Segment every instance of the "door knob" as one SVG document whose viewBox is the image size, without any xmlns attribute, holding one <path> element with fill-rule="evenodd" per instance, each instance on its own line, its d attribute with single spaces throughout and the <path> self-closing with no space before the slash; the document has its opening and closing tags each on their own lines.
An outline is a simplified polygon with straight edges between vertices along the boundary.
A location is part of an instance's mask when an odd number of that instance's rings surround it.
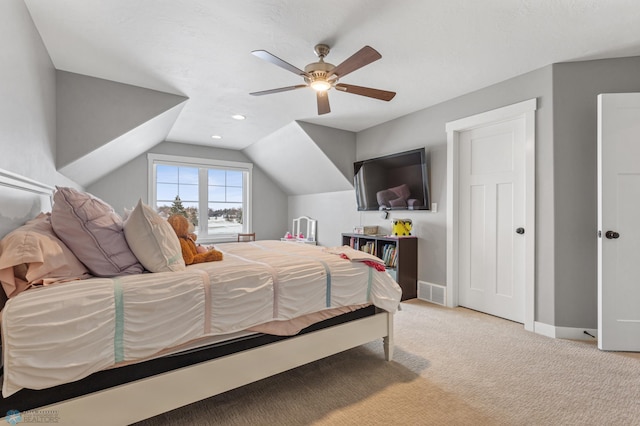
<svg viewBox="0 0 640 426">
<path fill-rule="evenodd" d="M 619 238 L 620 234 L 618 232 L 612 231 L 606 231 L 605 236 L 608 239 L 615 239 Z"/>
<path fill-rule="evenodd" d="M 516 229 L 516 233 L 519 234 L 523 234 L 525 233 L 525 229 L 521 227 L 520 227 Z"/>
</svg>

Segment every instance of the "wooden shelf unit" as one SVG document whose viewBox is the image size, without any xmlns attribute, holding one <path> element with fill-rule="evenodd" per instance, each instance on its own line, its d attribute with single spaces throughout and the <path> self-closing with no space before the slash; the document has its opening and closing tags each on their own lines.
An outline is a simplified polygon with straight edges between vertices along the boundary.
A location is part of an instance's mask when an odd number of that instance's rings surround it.
<svg viewBox="0 0 640 426">
<path fill-rule="evenodd" d="M 415 237 L 397 237 L 346 233 L 342 233 L 342 244 L 356 249 L 361 250 L 363 246 L 367 246 L 373 250 L 372 254 L 386 261 L 385 256 L 385 247 L 390 246 L 395 246 L 396 259 L 395 266 L 389 266 L 388 270 L 398 283 L 402 289 L 402 300 L 412 299 L 417 297 L 417 245 L 418 239 Z"/>
</svg>

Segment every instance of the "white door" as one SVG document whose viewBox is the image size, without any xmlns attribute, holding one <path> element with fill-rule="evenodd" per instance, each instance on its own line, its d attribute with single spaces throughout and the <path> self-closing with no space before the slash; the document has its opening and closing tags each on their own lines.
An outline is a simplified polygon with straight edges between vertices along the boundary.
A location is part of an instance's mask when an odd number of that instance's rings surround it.
<svg viewBox="0 0 640 426">
<path fill-rule="evenodd" d="M 522 323 L 525 316 L 525 212 L 525 117 L 514 119 L 461 132 L 459 138 L 459 239 L 458 304 L 463 306 Z"/>
<path fill-rule="evenodd" d="M 598 96 L 598 227 L 599 231 L 598 246 L 598 326 L 599 332 L 598 347 L 604 350 L 627 351 L 640 351 L 640 93 L 604 94 Z"/>
</svg>

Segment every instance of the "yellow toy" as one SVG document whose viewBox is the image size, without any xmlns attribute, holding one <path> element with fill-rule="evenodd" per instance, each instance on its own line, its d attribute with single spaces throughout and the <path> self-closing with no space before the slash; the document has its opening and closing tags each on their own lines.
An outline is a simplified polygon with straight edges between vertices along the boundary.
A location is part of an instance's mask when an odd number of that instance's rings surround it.
<svg viewBox="0 0 640 426">
<path fill-rule="evenodd" d="M 213 249 L 200 253 L 194 241 L 195 234 L 189 234 L 189 222 L 186 217 L 180 214 L 173 214 L 167 219 L 169 224 L 171 225 L 179 239 L 182 251 L 182 254 L 186 265 L 214 261 L 218 261 L 223 259 L 223 255 L 220 251 Z"/>
<path fill-rule="evenodd" d="M 393 219 L 392 235 L 397 236 L 411 236 L 412 226 L 412 219 Z"/>
</svg>

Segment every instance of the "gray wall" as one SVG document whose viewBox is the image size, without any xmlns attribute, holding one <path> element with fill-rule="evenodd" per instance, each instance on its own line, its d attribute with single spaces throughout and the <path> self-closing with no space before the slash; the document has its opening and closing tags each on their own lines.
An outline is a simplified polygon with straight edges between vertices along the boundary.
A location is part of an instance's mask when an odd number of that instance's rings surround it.
<svg viewBox="0 0 640 426">
<path fill-rule="evenodd" d="M 460 97 L 416 112 L 363 131 L 357 134 L 357 159 L 359 160 L 426 146 L 428 154 L 432 202 L 437 203 L 437 212 L 393 212 L 391 218 L 409 218 L 413 220 L 415 233 L 419 238 L 419 258 L 418 279 L 439 284 L 446 284 L 446 137 L 445 126 L 448 122 L 536 97 L 539 107 L 536 113 L 537 150 L 536 154 L 537 170 L 537 257 L 536 320 L 549 324 L 554 324 L 554 272 L 555 262 L 554 258 L 553 177 L 553 134 L 552 67 L 549 66 Z M 335 202 L 336 193 L 299 197 L 289 197 L 289 215 L 306 214 L 310 216 L 327 216 L 326 206 Z M 390 220 L 383 220 L 378 212 L 366 212 L 346 214 L 339 212 L 326 220 L 335 220 L 332 229 L 340 228 L 342 232 L 350 232 L 354 225 L 378 225 L 385 232 L 390 232 Z M 326 237 L 320 229 L 325 229 L 323 223 L 319 223 L 319 239 L 327 241 L 332 245 L 340 243 L 339 236 Z M 355 196 L 353 191 L 349 191 L 353 199 L 355 208 Z"/>
<path fill-rule="evenodd" d="M 554 135 L 555 239 L 556 271 L 554 279 L 555 285 L 555 315 L 557 324 L 569 327 L 586 327 L 597 328 L 597 172 L 596 168 L 597 154 L 597 95 L 601 93 L 640 92 L 640 57 L 601 60 L 556 64 L 553 68 L 554 107 Z"/>
<path fill-rule="evenodd" d="M 355 160 L 356 150 L 356 133 L 348 131 L 331 128 L 310 123 L 298 122 L 301 127 L 324 153 L 347 180 L 348 182 L 352 182 L 353 174 L 353 164 Z M 296 161 L 295 156 L 293 161 Z"/>
<path fill-rule="evenodd" d="M 56 74 L 57 150 L 56 161 L 59 169 L 85 156 L 107 144 L 187 100 L 186 97 L 68 72 L 58 70 Z M 167 132 L 173 123 L 169 122 Z M 158 141 L 146 147 L 155 145 Z"/>
<path fill-rule="evenodd" d="M 44 183 L 79 187 L 78 185 L 57 172 L 55 166 L 56 147 L 55 142 L 56 127 L 55 122 L 55 69 L 28 12 L 23 0 L 1 0 L 0 5 L 0 54 L 2 65 L 0 69 L 0 150 L 0 168 Z"/>
<path fill-rule="evenodd" d="M 536 321 L 560 327 L 597 328 L 596 152 L 597 130 L 597 94 L 603 93 L 640 91 L 640 57 L 555 64 L 540 69 L 357 133 L 357 159 L 364 159 L 425 146 L 429 152 L 432 201 L 438 204 L 438 212 L 396 212 L 394 217 L 411 217 L 419 239 L 419 279 L 440 284 L 446 283 L 446 142 L 445 123 L 532 98 L 538 98 L 538 109 L 536 113 Z M 389 221 L 382 220 L 377 212 L 332 212 L 326 207 L 340 200 L 348 206 L 352 204 L 353 191 L 293 197 L 289 198 L 289 217 L 304 214 L 323 217 L 327 221 L 334 221 L 330 227 L 331 233 L 349 232 L 355 224 L 381 226 L 385 231 L 389 231 Z M 319 239 L 332 245 L 341 243 L 338 235 L 328 237 L 319 230 Z"/>
<path fill-rule="evenodd" d="M 292 231 L 292 219 L 302 216 L 309 216 L 317 221 L 316 239 L 319 245 L 330 247 L 342 245 L 341 233 L 352 231 L 353 227 L 360 224 L 360 214 L 357 210 L 355 192 L 351 190 L 317 194 L 313 194 L 297 196 L 289 196 L 288 205 L 288 230 Z"/>
<path fill-rule="evenodd" d="M 146 153 L 139 156 L 88 187 L 87 190 L 113 206 L 115 210 L 122 214 L 125 208 L 132 208 L 141 198 L 146 204 L 147 200 L 148 166 Z M 282 190 L 269 179 L 260 168 L 254 165 L 253 171 L 252 202 L 252 227 L 259 239 L 279 239 L 284 233 L 287 227 L 287 197 Z M 147 151 L 160 154 L 245 162 L 251 162 L 242 152 L 233 150 L 212 148 L 202 146 L 168 142 L 164 142 Z"/>
<path fill-rule="evenodd" d="M 356 158 L 363 159 L 425 146 L 429 153 L 432 202 L 438 203 L 438 212 L 406 212 L 393 215 L 412 218 L 419 238 L 419 279 L 440 284 L 445 284 L 446 220 L 446 141 L 445 126 L 447 122 L 532 98 L 538 98 L 536 152 L 537 243 L 536 264 L 536 321 L 555 326 L 597 328 L 596 241 L 596 97 L 598 93 L 640 91 L 640 57 L 556 64 L 419 111 L 356 134 Z M 0 5 L 0 49 L 4 66 L 0 68 L 0 118 L 0 168 L 46 183 L 79 187 L 76 183 L 58 173 L 55 167 L 56 149 L 55 70 L 22 0 L 1 0 Z M 287 197 L 260 169 L 256 167 L 253 180 L 254 228 L 260 238 L 279 238 L 290 226 L 291 218 L 306 214 L 319 219 L 318 238 L 323 245 L 340 245 L 339 233 L 350 231 L 354 225 L 380 225 L 384 231 L 389 231 L 389 222 L 374 212 L 358 213 L 355 209 L 355 196 L 352 190 L 328 193 Z M 146 200 L 147 186 L 146 156 L 141 155 L 86 189 L 120 209 L 133 206 L 140 197 Z M 240 152 L 170 143 L 163 143 L 151 149 L 152 152 L 246 161 L 246 156 Z M 346 170 L 343 163 L 337 168 Z"/>
<path fill-rule="evenodd" d="M 553 302 L 554 298 L 553 273 L 555 266 L 553 255 L 554 246 L 553 195 L 553 150 L 552 67 L 549 66 L 462 96 L 364 131 L 358 134 L 357 155 L 360 159 L 413 148 L 421 145 L 426 146 L 430 154 L 431 186 L 432 201 L 438 204 L 438 213 L 415 212 L 409 217 L 418 222 L 416 233 L 420 238 L 419 247 L 419 279 L 439 284 L 446 284 L 446 137 L 445 126 L 448 122 L 533 98 L 538 98 L 538 109 L 536 113 L 536 196 L 537 200 L 536 223 L 537 228 L 536 303 L 536 320 L 549 324 L 555 324 Z"/>
<path fill-rule="evenodd" d="M 287 195 L 304 195 L 348 190 L 353 187 L 351 180 L 345 174 L 344 167 L 355 159 L 355 133 L 311 124 L 294 121 L 247 147 L 241 151 L 262 168 L 269 177 L 281 187 Z"/>
<path fill-rule="evenodd" d="M 165 140 L 187 100 L 185 97 L 78 74 L 56 70 L 56 162 L 59 172 L 85 186 L 90 185 L 111 172 Z"/>
</svg>

